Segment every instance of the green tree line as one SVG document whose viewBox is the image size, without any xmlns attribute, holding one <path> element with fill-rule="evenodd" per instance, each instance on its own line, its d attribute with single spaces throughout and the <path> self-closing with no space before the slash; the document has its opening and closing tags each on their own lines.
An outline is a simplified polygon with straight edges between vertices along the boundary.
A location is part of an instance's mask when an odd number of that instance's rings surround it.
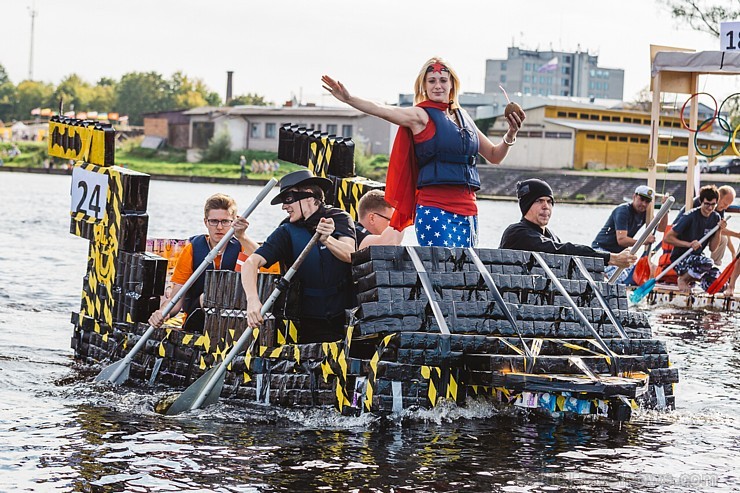
<svg viewBox="0 0 740 493">
<path fill-rule="evenodd" d="M 116 112 L 122 115 L 128 115 L 130 125 L 142 125 L 144 113 L 177 109 L 189 109 L 202 106 L 220 106 L 222 101 L 218 93 L 210 90 L 200 78 L 192 78 L 181 72 L 176 72 L 169 79 L 156 72 L 132 72 L 123 75 L 120 80 L 104 77 L 94 84 L 89 83 L 76 74 L 67 75 L 58 85 L 37 81 L 25 80 L 15 85 L 10 80 L 4 67 L 0 63 L 0 120 L 7 122 L 30 119 L 33 108 L 45 108 L 58 109 L 59 101 L 63 101 L 64 110 L 110 112 Z M 264 98 L 256 94 L 250 93 L 233 98 L 228 105 L 246 104 L 266 105 Z"/>
</svg>

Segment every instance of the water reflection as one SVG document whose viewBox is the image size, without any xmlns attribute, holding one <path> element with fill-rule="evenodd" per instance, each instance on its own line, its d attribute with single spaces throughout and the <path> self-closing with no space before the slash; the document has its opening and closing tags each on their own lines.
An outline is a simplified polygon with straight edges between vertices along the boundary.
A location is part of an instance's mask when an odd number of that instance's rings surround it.
<svg viewBox="0 0 740 493">
<path fill-rule="evenodd" d="M 152 406 L 165 395 L 165 389 L 117 389 L 90 383 L 97 370 L 77 368 L 71 360 L 69 313 L 78 307 L 87 243 L 68 234 L 69 177 L 3 174 L 3 213 L 0 220 L 0 491 L 37 490 L 104 492 L 129 491 L 485 491 L 736 491 L 740 480 L 737 465 L 740 429 L 737 393 L 740 371 L 737 315 L 712 311 L 683 311 L 649 308 L 655 335 L 667 341 L 673 364 L 681 370 L 681 383 L 676 387 L 677 411 L 670 413 L 639 411 L 631 422 L 619 427 L 599 422 L 567 419 L 547 420 L 516 412 L 499 412 L 491 405 L 477 404 L 468 409 L 445 408 L 411 413 L 390 421 L 370 417 L 344 418 L 331 411 L 278 411 L 257 406 L 246 410 L 223 404 L 174 418 L 157 415 Z M 202 201 L 216 189 L 211 185 L 153 182 L 150 198 L 150 233 L 155 236 L 186 236 L 199 229 Z M 558 204 L 554 227 L 560 236 L 587 244 L 611 210 L 606 207 L 584 208 Z M 495 246 L 504 226 L 519 219 L 518 209 L 511 203 L 480 202 L 484 245 Z M 252 221 L 256 237 L 263 237 L 282 216 L 278 208 L 260 205 Z M 255 192 L 252 188 L 219 186 L 243 203 Z M 13 245 L 48 245 L 33 255 Z M 26 206 L 29 189 L 39 198 L 32 209 Z"/>
</svg>

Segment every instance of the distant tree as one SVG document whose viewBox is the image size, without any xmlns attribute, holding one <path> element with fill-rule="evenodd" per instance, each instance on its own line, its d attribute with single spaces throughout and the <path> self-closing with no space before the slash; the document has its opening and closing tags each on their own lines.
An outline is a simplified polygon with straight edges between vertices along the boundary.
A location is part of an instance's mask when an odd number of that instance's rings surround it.
<svg viewBox="0 0 740 493">
<path fill-rule="evenodd" d="M 663 0 L 662 2 L 669 8 L 673 17 L 679 20 L 687 22 L 692 29 L 699 31 L 706 32 L 718 37 L 720 33 L 720 22 L 725 21 L 731 21 L 740 17 L 740 0 L 734 0 L 734 2 L 727 1 L 721 4 L 703 0 Z"/>
<path fill-rule="evenodd" d="M 115 110 L 122 115 L 128 115 L 130 124 L 139 125 L 143 124 L 143 113 L 162 111 L 174 108 L 171 96 L 170 85 L 158 72 L 133 72 L 125 74 L 115 88 Z"/>
<path fill-rule="evenodd" d="M 206 96 L 206 102 L 207 102 L 209 106 L 221 106 L 222 102 L 220 96 L 217 92 L 211 91 Z"/>
<path fill-rule="evenodd" d="M 262 106 L 266 106 L 270 103 L 266 101 L 263 96 L 259 95 L 255 93 L 247 93 L 247 94 L 236 96 L 232 100 L 228 102 L 228 106 L 238 106 L 245 105 Z"/>
<path fill-rule="evenodd" d="M 0 120 L 4 122 L 11 120 L 14 115 L 14 109 L 17 96 L 15 87 L 10 80 L 3 65 L 0 63 Z"/>
<path fill-rule="evenodd" d="M 170 79 L 170 88 L 171 94 L 175 107 L 187 109 L 210 105 L 217 106 L 212 103 L 220 103 L 220 98 L 214 100 L 214 95 L 218 97 L 216 93 L 211 92 L 202 80 L 198 78 L 192 79 L 181 72 L 175 72 Z"/>
<path fill-rule="evenodd" d="M 109 86 L 114 87 L 117 85 L 117 81 L 114 79 L 106 77 L 103 77 L 97 81 L 97 86 Z"/>
<path fill-rule="evenodd" d="M 53 107 L 56 109 L 60 100 L 63 101 L 65 111 L 74 107 L 77 111 L 84 110 L 90 110 L 95 109 L 90 107 L 90 101 L 92 94 L 92 86 L 87 82 L 83 80 L 76 74 L 71 74 L 64 78 L 57 86 L 53 94 Z"/>
<path fill-rule="evenodd" d="M 98 85 L 91 87 L 87 109 L 92 110 L 107 112 L 113 111 L 116 101 L 116 89 L 115 85 L 102 85 L 98 84 Z"/>
<path fill-rule="evenodd" d="M 18 84 L 17 89 L 16 104 L 14 114 L 14 118 L 19 119 L 29 119 L 31 116 L 31 110 L 40 107 L 54 107 L 54 85 L 36 81 L 25 80 Z"/>
<path fill-rule="evenodd" d="M 10 82 L 9 76 L 8 76 L 5 68 L 1 63 L 0 66 L 0 85 Z"/>
</svg>

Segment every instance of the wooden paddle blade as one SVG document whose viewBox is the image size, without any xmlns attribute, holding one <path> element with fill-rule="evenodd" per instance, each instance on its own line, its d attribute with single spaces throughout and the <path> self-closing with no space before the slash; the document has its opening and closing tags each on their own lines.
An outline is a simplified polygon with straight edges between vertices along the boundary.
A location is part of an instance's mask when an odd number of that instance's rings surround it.
<svg viewBox="0 0 740 493">
<path fill-rule="evenodd" d="M 120 385 L 127 381 L 129 377 L 130 365 L 130 360 L 120 360 L 106 367 L 96 376 L 95 381 L 100 382 L 107 381 L 115 385 Z M 114 373 L 118 373 L 118 375 L 114 377 Z M 123 368 L 118 372 L 119 367 Z"/>
<path fill-rule="evenodd" d="M 634 304 L 639 303 L 645 296 L 651 292 L 654 287 L 656 283 L 656 279 L 650 279 L 641 286 L 634 290 L 629 300 Z"/>
<path fill-rule="evenodd" d="M 165 415 L 176 415 L 186 411 L 191 410 L 192 406 L 213 377 L 217 366 L 210 369 L 184 391 L 173 403 L 167 411 Z M 221 373 L 220 382 L 216 383 L 204 401 L 204 405 L 210 405 L 217 401 L 220 395 L 224 383 L 225 375 Z"/>
<path fill-rule="evenodd" d="M 715 294 L 720 291 L 729 280 L 730 278 L 736 263 L 738 260 L 736 257 L 722 272 L 715 281 L 711 284 L 707 290 L 707 294 Z"/>
</svg>

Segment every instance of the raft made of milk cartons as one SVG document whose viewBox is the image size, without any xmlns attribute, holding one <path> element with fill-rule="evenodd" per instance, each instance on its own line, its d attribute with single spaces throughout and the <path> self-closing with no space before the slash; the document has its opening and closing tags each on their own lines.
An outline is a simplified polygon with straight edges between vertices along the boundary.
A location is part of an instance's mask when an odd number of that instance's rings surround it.
<svg viewBox="0 0 740 493">
<path fill-rule="evenodd" d="M 186 387 L 223 358 L 243 332 L 250 331 L 248 349 L 231 363 L 221 397 L 233 404 L 258 403 L 289 407 L 332 406 L 342 413 L 398 413 L 408 409 L 431 408 L 449 400 L 463 407 L 473 400 L 486 400 L 498 405 L 537 409 L 547 414 L 601 415 L 620 422 L 628 419 L 636 405 L 669 409 L 674 406 L 673 384 L 678 381 L 678 371 L 671 367 L 665 343 L 654 339 L 645 313 L 629 312 L 625 287 L 596 282 L 624 335 L 609 318 L 573 257 L 540 254 L 582 313 L 582 319 L 530 252 L 490 249 L 474 249 L 490 279 L 486 279 L 469 250 L 435 247 L 376 246 L 354 253 L 352 271 L 358 294 L 358 307 L 348 312 L 345 338 L 331 343 L 297 344 L 299 328 L 290 313 L 295 304 L 289 295 L 260 329 L 246 326 L 246 302 L 238 272 L 207 271 L 204 294 L 205 326 L 198 334 L 162 327 L 131 361 L 130 383 L 178 390 Z M 88 162 L 94 154 L 110 157 L 97 147 L 107 145 L 110 129 L 77 120 L 53 118 L 49 154 L 79 160 L 73 172 L 71 233 L 90 240 L 87 273 L 83 279 L 81 310 L 72 314 L 74 356 L 88 365 L 106 364 L 124 357 L 147 329 L 148 315 L 159 306 L 176 251 L 184 243 L 176 240 L 146 240 L 148 176 L 100 161 Z M 299 162 L 336 183 L 332 202 L 356 217 L 356 203 L 365 192 L 383 185 L 354 175 L 351 141 L 287 125 L 281 129 L 280 158 Z M 604 265 L 600 259 L 580 258 L 590 276 L 602 280 Z M 259 292 L 264 302 L 278 275 L 259 273 Z M 501 306 L 489 286 L 491 279 L 506 302 Z M 593 326 L 601 341 L 586 327 L 585 320 Z"/>
</svg>

